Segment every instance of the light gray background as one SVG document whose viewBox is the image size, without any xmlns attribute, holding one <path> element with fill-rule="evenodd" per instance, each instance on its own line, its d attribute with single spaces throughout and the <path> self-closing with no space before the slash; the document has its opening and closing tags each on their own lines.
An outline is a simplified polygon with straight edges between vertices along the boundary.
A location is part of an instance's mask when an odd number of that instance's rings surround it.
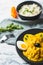
<svg viewBox="0 0 43 65">
<path fill-rule="evenodd" d="M 13 45 L 15 43 L 17 38 L 23 31 L 27 29 L 38 28 L 42 28 L 43 30 L 43 24 L 40 24 L 42 22 L 43 23 L 43 17 L 41 20 L 40 18 L 38 22 L 38 20 L 34 22 L 34 21 L 32 22 L 33 21 L 29 21 L 29 23 L 22 23 L 24 22 L 20 23 L 19 21 L 11 20 L 8 19 L 9 17 L 11 19 L 10 12 L 12 6 L 16 6 L 21 2 L 25 0 L 0 0 L 0 26 L 3 26 L 4 27 L 8 24 L 12 22 L 16 23 L 14 24 L 19 24 L 23 26 L 25 28 L 22 30 L 16 30 L 12 32 L 15 36 L 15 38 L 11 38 L 7 40 L 4 44 L 0 44 L 0 65 L 30 65 L 28 64 L 21 58 L 19 56 L 16 50 L 16 47 L 11 45 L 6 44 L 11 42 Z M 1 33 L 0 35 L 0 39 L 3 35 L 7 34 L 10 34 L 10 32 L 5 32 L 7 33 Z M 40 2 L 42 4 L 43 4 L 43 0 L 42 1 L 40 0 L 37 1 Z M 34 26 L 33 24 L 34 23 Z M 37 23 L 38 23 L 38 24 L 37 25 Z"/>
</svg>

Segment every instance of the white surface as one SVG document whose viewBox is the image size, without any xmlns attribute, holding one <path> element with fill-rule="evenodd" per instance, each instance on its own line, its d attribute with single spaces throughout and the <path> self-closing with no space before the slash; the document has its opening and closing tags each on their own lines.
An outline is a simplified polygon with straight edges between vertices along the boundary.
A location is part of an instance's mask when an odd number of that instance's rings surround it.
<svg viewBox="0 0 43 65">
<path fill-rule="evenodd" d="M 18 65 L 22 63 L 24 63 L 23 59 L 20 58 L 19 60 L 19 55 L 17 54 L 15 46 L 8 45 L 5 43 L 1 44 L 0 45 L 0 65 L 10 65 L 14 65 L 15 62 L 15 65 L 18 64 Z M 13 63 L 14 64 L 12 64 L 12 63 Z"/>
<path fill-rule="evenodd" d="M 0 21 L 1 21 L 6 18 L 9 18 L 11 14 L 11 7 L 13 6 L 17 7 L 16 6 L 21 2 L 25 0 L 0 0 Z"/>
<path fill-rule="evenodd" d="M 0 23 L 3 19 L 8 18 L 11 16 L 11 7 L 13 6 L 17 6 L 20 2 L 25 1 L 27 0 L 0 0 Z M 33 1 L 37 1 L 41 3 L 42 4 L 43 4 L 43 0 L 35 0 Z"/>
<path fill-rule="evenodd" d="M 23 62 L 24 63 L 26 62 L 24 61 L 22 61 L 24 60 L 20 58 L 16 51 L 16 50 L 15 46 L 7 45 L 5 42 L 4 44 L 0 44 L 0 65 L 22 65 Z M 21 2 L 25 0 L 0 0 L 0 23 L 3 19 L 8 18 L 9 18 L 11 9 L 12 6 L 16 6 Z M 41 1 L 42 4 L 42 1 L 40 0 Z M 26 64 L 26 65 L 27 65 L 29 64 Z M 23 64 L 24 65 L 25 65 L 25 64 Z M 39 1 L 39 0 L 38 0 L 38 1 Z"/>
</svg>

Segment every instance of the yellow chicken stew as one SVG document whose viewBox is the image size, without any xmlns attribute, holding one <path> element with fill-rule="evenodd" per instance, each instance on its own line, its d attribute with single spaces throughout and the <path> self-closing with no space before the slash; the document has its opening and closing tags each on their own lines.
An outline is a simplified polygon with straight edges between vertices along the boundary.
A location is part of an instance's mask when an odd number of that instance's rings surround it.
<svg viewBox="0 0 43 65">
<path fill-rule="evenodd" d="M 27 57 L 29 60 L 36 61 L 43 61 L 43 32 L 41 32 L 34 35 L 30 34 L 25 34 L 23 38 L 23 40 L 27 46 L 27 47 L 26 51 L 23 51 L 23 55 Z"/>
</svg>

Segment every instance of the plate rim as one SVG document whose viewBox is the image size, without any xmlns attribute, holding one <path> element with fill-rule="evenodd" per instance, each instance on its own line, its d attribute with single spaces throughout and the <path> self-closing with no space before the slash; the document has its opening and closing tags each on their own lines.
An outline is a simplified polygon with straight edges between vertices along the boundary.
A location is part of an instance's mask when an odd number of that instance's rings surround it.
<svg viewBox="0 0 43 65">
<path fill-rule="evenodd" d="M 31 28 L 33 29 L 29 29 L 24 31 L 17 37 L 16 42 L 16 50 L 18 54 L 22 59 L 28 63 L 32 63 L 30 64 L 36 63 L 37 64 L 38 62 L 39 64 L 42 63 L 43 65 L 43 61 L 37 61 L 37 63 L 36 62 L 29 60 L 23 55 L 26 59 L 26 60 L 22 57 L 20 55 L 17 50 L 18 49 L 17 45 L 17 41 L 20 35 L 29 30 L 35 30 L 35 29 L 39 30 L 43 30 L 43 29 L 39 28 Z M 21 51 L 20 49 L 19 51 Z M 28 60 L 28 61 L 27 62 L 27 60 Z"/>
</svg>

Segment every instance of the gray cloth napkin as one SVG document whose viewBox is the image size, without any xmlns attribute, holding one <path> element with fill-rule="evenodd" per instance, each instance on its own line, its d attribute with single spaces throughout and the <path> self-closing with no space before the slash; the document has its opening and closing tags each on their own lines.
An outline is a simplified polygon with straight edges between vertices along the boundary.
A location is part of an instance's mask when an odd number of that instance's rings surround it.
<svg viewBox="0 0 43 65">
<path fill-rule="evenodd" d="M 16 30 L 12 32 L 15 36 L 15 38 L 11 38 L 7 40 L 4 44 L 0 44 L 0 65 L 31 65 L 29 64 L 22 59 L 18 54 L 16 50 L 16 46 L 8 45 L 6 44 L 10 42 L 12 43 L 12 44 L 16 42 L 17 37 L 24 31 L 28 29 L 37 28 L 43 29 L 43 24 L 36 24 L 38 25 L 26 26 L 25 24 L 24 29 L 25 30 Z M 8 34 L 9 32 L 5 33 L 0 34 L 0 36 L 3 36 L 4 34 Z M 6 24 L 5 20 L 4 22 L 0 24 L 1 26 L 2 24 L 5 25 Z M 10 20 L 9 22 L 11 22 Z M 8 22 L 7 21 L 7 23 L 8 23 Z M 14 21 L 14 23 L 15 23 L 15 22 Z"/>
</svg>

